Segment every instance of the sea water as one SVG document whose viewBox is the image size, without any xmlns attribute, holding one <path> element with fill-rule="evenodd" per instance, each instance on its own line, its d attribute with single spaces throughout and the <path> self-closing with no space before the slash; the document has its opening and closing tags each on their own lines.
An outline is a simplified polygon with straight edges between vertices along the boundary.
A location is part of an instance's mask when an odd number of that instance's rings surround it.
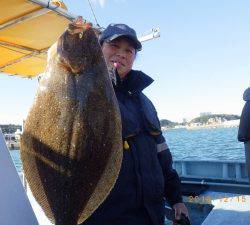
<svg viewBox="0 0 250 225">
<path fill-rule="evenodd" d="M 245 160 L 244 149 L 244 144 L 237 141 L 237 137 L 238 127 L 233 127 L 231 128 L 205 128 L 192 130 L 182 129 L 171 129 L 163 132 L 163 134 L 171 151 L 174 160 L 186 159 L 197 160 L 236 160 Z M 22 166 L 20 158 L 20 154 L 18 150 L 12 150 L 10 152 L 13 160 L 18 172 L 22 172 Z"/>
<path fill-rule="evenodd" d="M 171 151 L 174 160 L 186 159 L 195 160 L 231 160 L 235 161 L 240 160 L 245 160 L 244 144 L 237 140 L 238 127 L 232 127 L 230 128 L 204 128 L 191 130 L 183 129 L 176 129 L 168 130 L 164 132 L 164 136 Z"/>
</svg>

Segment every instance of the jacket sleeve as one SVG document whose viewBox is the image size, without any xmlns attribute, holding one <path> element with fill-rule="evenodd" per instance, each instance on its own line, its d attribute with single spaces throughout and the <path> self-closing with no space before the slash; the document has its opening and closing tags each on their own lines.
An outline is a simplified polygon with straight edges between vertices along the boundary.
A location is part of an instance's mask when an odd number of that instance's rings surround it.
<svg viewBox="0 0 250 225">
<path fill-rule="evenodd" d="M 238 133 L 238 141 L 245 142 L 250 141 L 250 101 L 247 101 L 244 106 L 242 112 L 240 120 L 240 123 Z"/>
<path fill-rule="evenodd" d="M 176 203 L 178 203 L 182 202 L 181 188 L 181 184 L 180 179 L 175 169 L 173 169 L 172 164 L 173 164 L 172 157 L 171 153 L 162 134 L 161 134 L 156 137 L 156 138 L 158 157 L 163 173 L 164 177 L 165 189 L 165 197 L 171 207 Z"/>
</svg>

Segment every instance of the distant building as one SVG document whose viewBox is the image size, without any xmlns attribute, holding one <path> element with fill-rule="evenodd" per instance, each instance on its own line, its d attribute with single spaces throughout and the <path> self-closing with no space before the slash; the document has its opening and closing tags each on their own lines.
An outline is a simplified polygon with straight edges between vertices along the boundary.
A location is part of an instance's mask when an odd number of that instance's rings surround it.
<svg viewBox="0 0 250 225">
<path fill-rule="evenodd" d="M 17 129 L 15 133 L 10 133 L 4 134 L 5 139 L 7 147 L 9 148 L 9 150 L 19 149 L 20 148 L 20 144 L 21 130 L 19 129 Z"/>
</svg>

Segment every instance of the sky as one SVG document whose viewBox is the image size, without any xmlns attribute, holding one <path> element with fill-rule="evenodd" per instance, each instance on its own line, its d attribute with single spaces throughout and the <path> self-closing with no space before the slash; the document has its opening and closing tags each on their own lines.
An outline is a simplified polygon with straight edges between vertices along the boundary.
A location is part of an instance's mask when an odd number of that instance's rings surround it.
<svg viewBox="0 0 250 225">
<path fill-rule="evenodd" d="M 157 109 L 159 118 L 181 122 L 184 118 L 189 120 L 197 116 L 202 112 L 233 114 L 240 115 L 244 102 L 242 98 L 243 93 L 250 83 L 250 0 L 157 0 L 153 1 L 135 0 L 92 0 L 92 6 L 99 24 L 104 27 L 111 23 L 125 23 L 134 28 L 139 36 L 146 34 L 153 28 L 160 28 L 161 37 L 144 43 L 143 48 L 137 57 L 133 68 L 143 71 L 154 79 L 154 83 L 143 91 L 151 99 Z M 0 74 L 0 123 L 21 123 L 26 116 L 32 104 L 38 83 L 36 79 L 27 79 Z M 87 0 L 63 0 L 70 12 L 76 15 L 80 15 L 96 24 Z"/>
</svg>

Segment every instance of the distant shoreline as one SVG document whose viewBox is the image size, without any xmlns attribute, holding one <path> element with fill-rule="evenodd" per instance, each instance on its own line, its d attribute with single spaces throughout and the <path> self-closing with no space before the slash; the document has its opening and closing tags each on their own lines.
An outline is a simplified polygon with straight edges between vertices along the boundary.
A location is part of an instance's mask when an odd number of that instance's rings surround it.
<svg viewBox="0 0 250 225">
<path fill-rule="evenodd" d="M 228 128 L 237 127 L 239 126 L 239 122 L 234 122 L 236 123 L 229 123 L 223 124 L 225 123 L 217 124 L 212 124 L 196 125 L 192 125 L 180 126 L 170 127 L 166 127 L 162 126 L 161 128 L 164 132 L 164 130 L 175 129 L 185 129 L 190 130 L 205 129 L 209 129 L 224 128 Z"/>
</svg>

